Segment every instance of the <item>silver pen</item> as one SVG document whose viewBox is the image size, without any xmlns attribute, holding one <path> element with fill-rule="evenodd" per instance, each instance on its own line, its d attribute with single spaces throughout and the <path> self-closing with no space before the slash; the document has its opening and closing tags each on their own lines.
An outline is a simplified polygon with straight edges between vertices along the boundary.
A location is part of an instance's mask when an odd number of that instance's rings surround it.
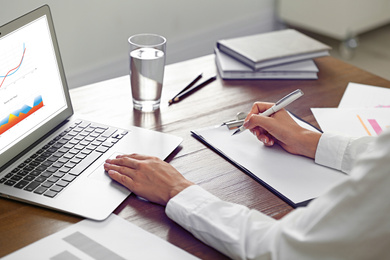
<svg viewBox="0 0 390 260">
<path fill-rule="evenodd" d="M 278 101 L 270 108 L 262 113 L 260 114 L 263 116 L 269 116 L 275 113 L 281 109 L 285 107 L 300 97 L 304 94 L 300 89 L 298 89 L 293 92 L 287 95 Z M 242 125 L 242 126 L 237 129 L 232 135 L 235 135 L 241 133 L 247 129 Z"/>
</svg>

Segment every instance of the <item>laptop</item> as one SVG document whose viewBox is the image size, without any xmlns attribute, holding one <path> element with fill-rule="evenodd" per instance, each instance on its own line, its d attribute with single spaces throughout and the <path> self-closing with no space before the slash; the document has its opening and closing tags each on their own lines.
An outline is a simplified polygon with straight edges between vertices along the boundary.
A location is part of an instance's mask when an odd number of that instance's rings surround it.
<svg viewBox="0 0 390 260">
<path fill-rule="evenodd" d="M 103 167 L 104 161 L 119 154 L 137 153 L 151 155 L 164 159 L 178 147 L 182 141 L 180 137 L 136 127 L 128 129 L 119 129 L 114 127 L 73 118 L 73 111 L 50 11 L 46 5 L 0 27 L 0 196 L 25 202 L 96 220 L 103 220 L 109 216 L 131 192 L 124 187 L 109 178 Z"/>
</svg>

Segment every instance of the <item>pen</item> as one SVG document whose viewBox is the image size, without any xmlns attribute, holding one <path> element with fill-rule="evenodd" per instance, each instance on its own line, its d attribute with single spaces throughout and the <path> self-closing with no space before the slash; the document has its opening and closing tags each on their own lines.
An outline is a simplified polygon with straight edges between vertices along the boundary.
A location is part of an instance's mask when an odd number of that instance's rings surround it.
<svg viewBox="0 0 390 260">
<path fill-rule="evenodd" d="M 202 73 L 199 75 L 184 88 L 171 99 L 168 101 L 169 105 L 171 105 L 176 97 L 183 93 L 185 91 L 192 87 L 202 76 Z"/>
<path fill-rule="evenodd" d="M 300 89 L 298 89 L 284 97 L 278 101 L 270 108 L 261 114 L 261 115 L 265 116 L 269 116 L 276 112 L 285 107 L 300 97 L 304 94 Z M 241 133 L 247 129 L 242 125 L 242 126 L 235 131 L 232 135 L 238 134 Z"/>
<path fill-rule="evenodd" d="M 178 102 L 196 91 L 212 82 L 212 81 L 216 80 L 217 76 L 213 76 L 201 83 L 187 90 L 176 97 L 174 98 L 172 103 L 174 103 Z"/>
</svg>

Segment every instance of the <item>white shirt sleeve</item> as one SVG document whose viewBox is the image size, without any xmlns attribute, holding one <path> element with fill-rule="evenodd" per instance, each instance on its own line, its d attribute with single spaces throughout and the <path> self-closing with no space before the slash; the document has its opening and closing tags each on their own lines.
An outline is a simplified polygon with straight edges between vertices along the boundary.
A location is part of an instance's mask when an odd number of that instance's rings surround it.
<svg viewBox="0 0 390 260">
<path fill-rule="evenodd" d="M 387 243 L 390 239 L 390 222 L 388 217 L 390 213 L 390 150 L 390 130 L 378 138 L 374 145 L 369 144 L 369 140 L 360 141 L 349 139 L 343 144 L 333 144 L 345 152 L 334 152 L 342 159 L 335 163 L 331 160 L 319 158 L 320 162 L 325 162 L 343 169 L 346 159 L 352 164 L 357 156 L 365 146 L 366 151 L 364 156 L 359 156 L 350 173 L 350 178 L 338 185 L 322 196 L 312 201 L 307 207 L 296 209 L 280 220 L 275 220 L 259 212 L 240 205 L 224 202 L 196 185 L 187 188 L 169 201 L 166 208 L 166 212 L 169 217 L 188 230 L 201 240 L 233 259 L 390 259 L 390 250 Z"/>
<path fill-rule="evenodd" d="M 374 137 L 353 138 L 335 134 L 329 133 L 324 133 L 320 138 L 315 157 L 315 162 L 319 164 L 349 173 L 358 155 L 366 151 L 369 144 L 373 142 Z"/>
</svg>

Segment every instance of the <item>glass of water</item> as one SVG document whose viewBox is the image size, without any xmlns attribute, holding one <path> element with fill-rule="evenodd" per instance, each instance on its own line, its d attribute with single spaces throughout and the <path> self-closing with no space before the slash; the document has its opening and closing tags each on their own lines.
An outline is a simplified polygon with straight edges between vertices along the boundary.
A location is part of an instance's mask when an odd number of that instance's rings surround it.
<svg viewBox="0 0 390 260">
<path fill-rule="evenodd" d="M 133 104 L 134 109 L 149 112 L 153 111 L 159 108 L 160 104 L 164 73 L 165 63 L 166 39 L 160 35 L 152 34 L 139 34 L 131 36 L 128 40 L 130 45 L 130 51 L 129 55 L 130 59 L 130 76 Z"/>
</svg>

